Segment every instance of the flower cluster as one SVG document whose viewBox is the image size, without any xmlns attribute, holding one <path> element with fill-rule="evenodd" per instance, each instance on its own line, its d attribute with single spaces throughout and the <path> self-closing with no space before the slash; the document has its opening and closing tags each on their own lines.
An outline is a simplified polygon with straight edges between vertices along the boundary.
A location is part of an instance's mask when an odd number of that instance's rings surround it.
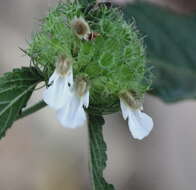
<svg viewBox="0 0 196 190">
<path fill-rule="evenodd" d="M 57 117 L 61 124 L 65 127 L 75 128 L 80 126 L 84 124 L 87 119 L 85 114 L 84 107 L 88 109 L 89 103 L 89 89 L 88 82 L 86 78 L 79 75 L 74 82 L 73 77 L 73 69 L 71 61 L 65 58 L 65 56 L 61 56 L 56 65 L 56 68 L 49 80 L 49 87 L 45 91 L 43 97 L 44 101 L 51 107 L 55 109 L 57 114 Z M 81 18 L 76 18 L 71 22 L 71 26 L 74 33 L 82 40 L 88 40 L 88 35 L 90 35 L 90 28 L 88 24 L 84 19 L 85 18 L 79 17 Z"/>
<path fill-rule="evenodd" d="M 149 134 L 153 126 L 152 119 L 142 111 L 142 104 L 144 95 L 150 87 L 151 82 L 150 73 L 145 64 L 145 53 L 141 39 L 138 38 L 138 33 L 133 24 L 129 24 L 124 20 L 120 11 L 116 8 L 105 6 L 105 3 L 101 4 L 95 8 L 89 9 L 77 2 L 68 4 L 63 3 L 59 3 L 55 9 L 51 11 L 49 15 L 43 19 L 43 23 L 40 32 L 35 35 L 27 51 L 33 62 L 43 74 L 46 80 L 47 87 L 44 93 L 43 98 L 48 105 L 56 110 L 57 117 L 61 124 L 65 127 L 75 128 L 83 125 L 87 120 L 86 110 L 92 114 L 100 114 L 102 115 L 116 112 L 121 108 L 124 119 L 128 119 L 129 128 L 134 138 L 138 139 L 142 139 Z"/>
<path fill-rule="evenodd" d="M 73 78 L 73 71 L 72 64 L 67 60 L 63 57 L 62 56 L 58 63 L 57 61 L 55 72 L 52 75 L 49 80 L 49 85 L 50 85 L 45 91 L 43 95 L 43 98 L 46 103 L 51 107 L 55 109 L 57 113 L 57 117 L 62 125 L 66 127 L 68 127 L 75 128 L 84 124 L 86 120 L 86 115 L 83 106 L 87 108 L 89 104 L 89 93 L 87 81 L 82 77 L 78 77 L 74 83 Z"/>
<path fill-rule="evenodd" d="M 50 85 L 48 89 L 44 93 L 44 100 L 48 105 L 57 110 L 57 117 L 61 124 L 65 127 L 75 128 L 80 126 L 84 124 L 87 119 L 86 114 L 84 108 L 88 108 L 89 104 L 89 92 L 88 81 L 83 77 L 77 77 L 75 83 L 73 80 L 73 72 L 72 63 L 63 56 L 59 60 L 56 65 L 56 68 L 49 80 Z M 150 132 L 152 128 L 153 124 L 152 119 L 146 114 L 141 112 L 142 108 L 141 101 L 136 100 L 129 91 L 120 94 L 120 104 L 123 116 L 125 120 L 128 119 L 129 128 L 134 138 L 138 139 L 142 139 L 147 136 Z M 82 18 L 75 18 L 71 24 L 72 28 L 75 33 L 80 39 L 89 40 L 88 36 L 90 33 L 90 29 L 88 23 Z"/>
</svg>

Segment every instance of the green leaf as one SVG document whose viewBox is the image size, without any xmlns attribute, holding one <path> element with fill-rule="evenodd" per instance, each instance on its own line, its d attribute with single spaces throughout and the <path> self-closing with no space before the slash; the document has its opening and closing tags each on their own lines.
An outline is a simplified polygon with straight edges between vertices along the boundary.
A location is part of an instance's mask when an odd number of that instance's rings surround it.
<svg viewBox="0 0 196 190">
<path fill-rule="evenodd" d="M 146 45 L 148 57 L 150 61 L 154 68 L 155 77 L 154 81 L 152 93 L 167 102 L 173 102 L 181 100 L 186 99 L 196 98 L 196 86 L 193 81 L 196 81 L 196 40 L 195 36 L 196 32 L 196 15 L 183 15 L 175 13 L 171 11 L 151 4 L 143 3 L 137 3 L 124 7 L 125 16 L 129 21 L 134 19 L 138 28 L 141 32 L 143 37 L 145 35 L 144 41 Z"/>
<path fill-rule="evenodd" d="M 89 116 L 89 134 L 90 154 L 90 159 L 89 163 L 91 175 L 91 180 L 93 188 L 91 189 L 96 190 L 114 190 L 114 189 L 113 185 L 107 183 L 104 178 L 103 175 L 103 170 L 105 169 L 106 165 L 107 158 L 106 151 L 107 148 L 103 138 L 102 129 L 103 124 L 104 126 L 104 120 L 102 116 L 90 115 Z"/>
<path fill-rule="evenodd" d="M 41 77 L 40 76 L 34 68 L 27 68 L 23 67 L 25 68 L 17 69 L 13 70 L 13 72 L 6 73 L 2 76 L 0 78 L 0 138 L 1 138 L 6 135 L 5 134 L 8 128 L 10 128 L 13 123 L 18 116 L 22 109 L 22 108 L 26 106 L 27 102 L 31 95 L 37 83 L 41 81 Z"/>
</svg>

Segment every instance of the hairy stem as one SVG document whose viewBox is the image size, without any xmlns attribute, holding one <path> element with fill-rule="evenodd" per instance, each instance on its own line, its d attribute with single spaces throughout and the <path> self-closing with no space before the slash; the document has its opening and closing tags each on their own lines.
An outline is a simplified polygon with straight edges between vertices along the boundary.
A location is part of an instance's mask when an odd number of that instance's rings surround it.
<svg viewBox="0 0 196 190">
<path fill-rule="evenodd" d="M 18 120 L 27 116 L 34 113 L 35 112 L 43 108 L 47 105 L 42 99 L 41 101 L 40 101 L 32 106 L 28 108 L 24 109 L 25 110 L 21 112 L 16 119 L 17 120 Z"/>
<path fill-rule="evenodd" d="M 110 184 L 108 184 L 104 178 L 103 173 L 104 170 L 106 166 L 107 157 L 106 150 L 107 152 L 107 147 L 105 141 L 104 142 L 103 132 L 104 118 L 100 115 L 95 115 L 89 114 L 88 130 L 89 138 L 89 165 L 91 178 L 92 190 L 115 190 L 114 186 Z"/>
</svg>

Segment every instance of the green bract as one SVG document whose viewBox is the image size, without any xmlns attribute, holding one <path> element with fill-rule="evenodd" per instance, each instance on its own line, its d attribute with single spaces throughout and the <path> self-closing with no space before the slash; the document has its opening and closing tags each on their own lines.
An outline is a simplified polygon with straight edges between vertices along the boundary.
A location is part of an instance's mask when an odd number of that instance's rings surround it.
<svg viewBox="0 0 196 190">
<path fill-rule="evenodd" d="M 50 76 L 54 71 L 56 62 L 61 55 L 68 57 L 73 63 L 74 78 L 80 75 L 87 77 L 90 85 L 90 110 L 101 113 L 116 112 L 119 108 L 119 93 L 123 91 L 129 90 L 133 91 L 142 96 L 149 88 L 151 82 L 149 78 L 146 74 L 145 57 L 145 53 L 142 42 L 138 37 L 134 24 L 129 24 L 124 21 L 122 14 L 117 8 L 109 8 L 103 4 L 92 9 L 88 9 L 77 2 L 72 4 L 59 3 L 56 8 L 50 11 L 48 16 L 42 20 L 40 32 L 36 33 L 31 41 L 27 50 L 27 54 L 31 57 L 33 64 L 40 69 L 44 76 L 47 83 Z M 82 40 L 77 37 L 70 26 L 71 21 L 78 16 L 84 18 L 89 25 L 91 31 L 99 34 L 95 39 L 89 40 Z"/>
</svg>

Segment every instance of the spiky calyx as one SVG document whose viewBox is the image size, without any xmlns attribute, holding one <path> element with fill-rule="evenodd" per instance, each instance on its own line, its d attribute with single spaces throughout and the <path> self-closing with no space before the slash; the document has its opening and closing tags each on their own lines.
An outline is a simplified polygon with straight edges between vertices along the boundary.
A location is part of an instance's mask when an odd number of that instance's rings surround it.
<svg viewBox="0 0 196 190">
<path fill-rule="evenodd" d="M 68 4 L 63 3 L 59 3 L 56 8 L 50 11 L 49 15 L 44 19 L 41 27 L 41 31 L 35 34 L 32 41 L 29 45 L 27 52 L 35 65 L 41 69 L 46 79 L 46 84 L 49 77 L 55 68 L 55 63 L 59 56 L 65 54 L 68 60 L 72 60 L 74 76 L 87 76 L 90 83 L 90 109 L 102 113 L 119 111 L 119 93 L 127 90 L 135 92 L 142 97 L 149 88 L 152 80 L 146 74 L 148 71 L 145 64 L 145 53 L 142 41 L 138 37 L 138 33 L 133 23 L 129 24 L 125 22 L 121 13 L 117 8 L 109 8 L 103 4 L 102 6 L 98 6 L 98 8 L 86 11 L 87 8 L 77 2 Z M 73 30 L 73 20 L 76 18 L 83 18 L 85 23 L 89 26 L 89 30 L 92 36 L 94 34 L 99 34 L 89 40 L 83 40 L 79 38 Z"/>
</svg>

